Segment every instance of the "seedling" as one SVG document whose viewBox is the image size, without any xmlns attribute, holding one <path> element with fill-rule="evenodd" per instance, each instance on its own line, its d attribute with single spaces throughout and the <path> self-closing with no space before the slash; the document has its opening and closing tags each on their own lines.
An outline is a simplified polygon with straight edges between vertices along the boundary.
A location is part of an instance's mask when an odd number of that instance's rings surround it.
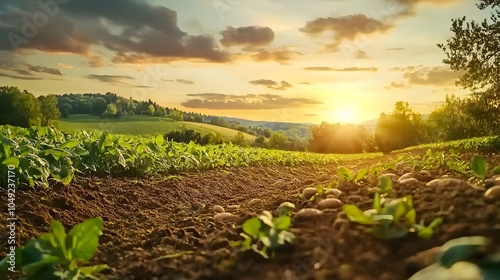
<svg viewBox="0 0 500 280">
<path fill-rule="evenodd" d="M 344 205 L 343 210 L 351 221 L 364 225 L 371 226 L 369 232 L 378 238 L 385 239 L 391 239 L 403 237 L 409 232 L 417 232 L 420 237 L 425 238 L 432 237 L 433 229 L 441 223 L 441 219 L 437 218 L 428 226 L 424 226 L 423 221 L 419 224 L 416 224 L 416 214 L 411 196 L 407 196 L 384 203 L 384 199 L 376 192 L 373 203 L 373 209 L 364 212 L 355 205 Z"/>
<path fill-rule="evenodd" d="M 337 168 L 337 173 L 341 179 L 348 181 L 354 182 L 358 182 L 362 180 L 364 178 L 368 171 L 368 169 L 364 168 L 360 170 L 356 173 L 351 172 L 349 169 L 343 166 L 341 166 Z"/>
<path fill-rule="evenodd" d="M 102 218 L 97 218 L 89 219 L 77 225 L 66 234 L 65 230 L 61 223 L 57 221 L 51 222 L 51 232 L 40 235 L 37 239 L 32 239 L 24 246 L 18 248 L 15 252 L 16 266 L 24 276 L 19 279 L 28 280 L 34 279 L 57 280 L 76 280 L 99 279 L 92 275 L 108 268 L 108 265 L 80 266 L 89 262 L 96 252 L 98 245 L 98 238 L 101 233 L 103 224 Z M 9 263 L 10 257 L 6 256 L 0 263 L 0 276 L 5 276 L 9 271 L 11 267 Z"/>
<path fill-rule="evenodd" d="M 388 176 L 382 176 L 379 181 L 379 188 L 381 192 L 383 197 L 390 195 L 390 194 L 394 194 L 394 191 L 392 181 L 390 177 Z"/>
<path fill-rule="evenodd" d="M 471 166 L 471 168 L 475 175 L 479 180 L 484 181 L 486 178 L 488 170 L 488 166 L 487 163 L 484 158 L 480 156 L 476 156 L 472 161 Z"/>
<path fill-rule="evenodd" d="M 309 200 L 310 201 L 315 201 L 315 199 L 319 196 L 320 196 L 324 195 L 327 189 L 321 184 L 316 187 L 317 189 L 316 194 L 312 196 Z"/>
<path fill-rule="evenodd" d="M 275 250 L 287 243 L 292 243 L 295 238 L 294 234 L 288 231 L 291 225 L 291 218 L 289 215 L 295 206 L 289 202 L 286 207 L 282 207 L 278 217 L 273 217 L 271 213 L 265 210 L 257 217 L 251 218 L 245 221 L 242 227 L 244 232 L 239 234 L 245 239 L 242 241 L 231 242 L 231 246 L 239 247 L 246 251 L 248 250 L 252 250 L 268 260 L 270 254 L 273 258 L 275 255 Z"/>
</svg>

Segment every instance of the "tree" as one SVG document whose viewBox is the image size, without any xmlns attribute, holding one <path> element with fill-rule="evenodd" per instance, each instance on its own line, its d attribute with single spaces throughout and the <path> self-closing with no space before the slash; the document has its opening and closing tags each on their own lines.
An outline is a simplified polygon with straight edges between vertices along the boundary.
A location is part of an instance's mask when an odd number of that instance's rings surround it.
<svg viewBox="0 0 500 280">
<path fill-rule="evenodd" d="M 285 133 L 281 131 L 277 132 L 275 132 L 271 133 L 269 140 L 269 147 L 273 149 L 283 149 L 288 139 Z"/>
<path fill-rule="evenodd" d="M 455 35 L 451 39 L 447 40 L 446 44 L 437 44 L 445 53 L 447 57 L 442 62 L 448 64 L 452 70 L 463 72 L 456 84 L 465 89 L 470 89 L 475 103 L 471 110 L 475 115 L 483 126 L 487 126 L 490 130 L 492 134 L 500 134 L 500 23 L 500 0 L 480 0 L 477 6 L 481 11 L 491 7 L 491 15 L 490 20 L 485 19 L 481 22 L 472 21 L 467 22 L 465 16 L 461 18 L 453 19 L 451 30 Z"/>
<path fill-rule="evenodd" d="M 165 108 L 158 106 L 156 109 L 154 114 L 155 116 L 164 117 L 166 114 Z"/>
<path fill-rule="evenodd" d="M 61 116 L 61 113 L 58 108 L 58 103 L 57 96 L 55 95 L 49 95 L 47 96 L 41 96 L 37 99 L 40 101 L 41 111 L 41 126 L 48 126 L 52 124 L 56 124 L 54 121 L 58 120 Z"/>
<path fill-rule="evenodd" d="M 108 104 L 104 113 L 102 114 L 105 116 L 114 116 L 116 115 L 118 111 L 116 105 L 113 103 L 109 103 L 111 104 Z"/>
<path fill-rule="evenodd" d="M 22 91 L 15 87 L 4 87 L 0 87 L 0 125 L 10 124 L 9 125 L 24 127 L 27 128 L 31 126 L 39 126 L 41 123 L 41 111 L 40 104 L 34 96 L 26 90 Z"/>
<path fill-rule="evenodd" d="M 235 136 L 233 141 L 232 142 L 237 145 L 240 146 L 244 147 L 248 146 L 249 143 L 246 140 L 244 135 L 240 130 Z"/>
<path fill-rule="evenodd" d="M 148 106 L 148 109 L 147 114 L 152 116 L 153 114 L 154 116 L 155 109 L 154 104 L 153 106 L 152 104 Z"/>
</svg>

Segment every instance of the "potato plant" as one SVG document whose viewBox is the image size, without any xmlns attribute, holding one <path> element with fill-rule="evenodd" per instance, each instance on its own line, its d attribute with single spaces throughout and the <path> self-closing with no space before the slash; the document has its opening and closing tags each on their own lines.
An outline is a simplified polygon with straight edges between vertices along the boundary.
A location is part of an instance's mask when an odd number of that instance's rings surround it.
<svg viewBox="0 0 500 280">
<path fill-rule="evenodd" d="M 109 267 L 106 265 L 82 266 L 89 262 L 94 255 L 97 249 L 99 241 L 99 236 L 102 232 L 103 222 L 102 218 L 97 218 L 89 219 L 77 225 L 67 233 L 61 223 L 57 221 L 51 222 L 51 232 L 40 235 L 38 238 L 30 240 L 27 244 L 22 247 L 17 248 L 15 252 L 16 262 L 16 268 L 20 268 L 20 272 L 24 275 L 19 279 L 30 280 L 40 279 L 49 280 L 76 280 L 99 279 L 93 275 Z M 0 275 L 5 277 L 9 273 L 8 269 L 9 265 L 9 255 L 0 262 Z"/>
<path fill-rule="evenodd" d="M 383 239 L 391 239 L 403 237 L 410 232 L 416 232 L 421 238 L 430 238 L 433 233 L 433 229 L 443 221 L 438 217 L 429 225 L 424 227 L 423 222 L 416 224 L 416 212 L 413 206 L 413 201 L 411 196 L 406 196 L 402 198 L 394 199 L 386 204 L 380 194 L 376 193 L 373 202 L 373 208 L 364 212 L 355 205 L 349 204 L 343 206 L 343 210 L 348 217 L 350 221 L 371 227 L 369 230 L 375 237 Z"/>
</svg>

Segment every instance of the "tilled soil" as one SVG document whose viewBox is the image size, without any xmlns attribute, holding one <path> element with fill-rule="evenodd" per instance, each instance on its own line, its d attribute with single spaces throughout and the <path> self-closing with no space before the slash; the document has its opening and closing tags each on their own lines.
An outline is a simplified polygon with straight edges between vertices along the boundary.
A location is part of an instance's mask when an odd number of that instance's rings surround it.
<svg viewBox="0 0 500 280">
<path fill-rule="evenodd" d="M 264 209 L 273 211 L 284 201 L 294 202 L 297 211 L 305 207 L 314 207 L 314 203 L 297 197 L 305 187 L 314 187 L 321 183 L 327 184 L 335 179 L 336 165 L 295 167 L 236 168 L 168 178 L 158 177 L 138 180 L 130 179 L 80 177 L 68 187 L 56 184 L 49 190 L 17 192 L 18 243 L 23 244 L 31 237 L 47 231 L 52 220 L 59 220 L 68 229 L 88 218 L 100 216 L 105 220 L 103 234 L 100 238 L 100 247 L 92 262 L 108 264 L 112 268 L 102 274 L 110 279 L 270 279 L 290 280 L 321 279 L 381 279 L 390 280 L 406 279 L 414 273 L 416 268 L 408 264 L 407 259 L 419 252 L 438 246 L 451 239 L 463 236 L 480 235 L 491 237 L 500 245 L 500 201 L 486 202 L 481 191 L 465 186 L 427 187 L 425 183 L 443 174 L 440 170 L 429 170 L 434 176 L 420 178 L 420 182 L 405 186 L 395 185 L 398 195 L 413 195 L 418 220 L 423 219 L 427 224 L 440 214 L 445 221 L 430 240 L 423 240 L 412 235 L 396 240 L 379 240 L 364 232 L 364 227 L 349 222 L 340 208 L 326 211 L 323 215 L 313 218 L 294 218 L 292 229 L 297 238 L 294 244 L 277 253 L 276 258 L 265 260 L 253 252 L 240 252 L 228 243 L 240 239 L 241 224 L 247 219 L 260 213 Z M 357 184 L 343 182 L 338 188 L 344 193 L 340 198 L 344 203 L 355 204 L 364 210 L 372 207 L 372 196 L 367 189 L 377 185 L 376 177 Z M 220 205 L 239 217 L 233 221 L 214 220 L 213 205 Z M 378 161 L 386 161 L 390 156 L 345 165 L 356 170 Z M 500 164 L 498 156 L 486 159 L 493 165 Z M 1 190 L 0 204 L 6 205 L 6 192 Z M 262 202 L 249 205 L 249 200 L 259 198 Z M 406 171 L 402 169 L 394 171 L 400 176 Z M 6 213 L 2 210 L 1 219 L 6 221 Z M 6 242 L 2 239 L 2 248 L 7 248 Z"/>
</svg>

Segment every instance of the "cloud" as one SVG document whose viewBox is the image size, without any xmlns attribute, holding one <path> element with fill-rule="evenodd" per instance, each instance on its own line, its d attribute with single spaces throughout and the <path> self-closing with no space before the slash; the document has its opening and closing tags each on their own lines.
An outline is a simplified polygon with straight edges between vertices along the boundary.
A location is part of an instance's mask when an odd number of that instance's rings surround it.
<svg viewBox="0 0 500 280">
<path fill-rule="evenodd" d="M 32 19 L 33 13 L 41 11 L 39 5 L 31 5 L 31 1 L 11 1 L 0 13 L 0 37 L 8 40 L 0 40 L 0 50 L 13 50 L 13 46 L 19 50 L 37 50 L 50 53 L 69 53 L 82 55 L 89 58 L 90 65 L 94 67 L 102 66 L 101 60 L 91 54 L 90 50 L 95 47 L 102 47 L 114 53 L 113 63 L 158 63 L 179 60 L 194 60 L 206 62 L 229 62 L 232 58 L 231 54 L 223 50 L 219 50 L 215 39 L 208 35 L 190 35 L 180 29 L 177 20 L 177 12 L 162 6 L 154 6 L 145 1 L 127 0 L 110 0 L 106 1 L 96 0 L 73 0 L 59 6 L 60 11 L 48 20 L 46 25 L 39 28 L 35 26 L 27 26 L 23 18 Z"/>
<path fill-rule="evenodd" d="M 391 88 L 395 88 L 402 89 L 400 88 L 405 88 L 408 86 L 404 83 L 402 83 L 392 82 L 390 85 Z"/>
<path fill-rule="evenodd" d="M 53 75 L 57 75 L 61 76 L 62 74 L 59 69 L 51 68 L 43 66 L 40 66 L 27 64 L 27 66 L 29 70 L 34 72 L 45 73 Z"/>
<path fill-rule="evenodd" d="M 0 77 L 5 77 L 14 79 L 25 80 L 44 80 L 44 78 L 38 77 L 26 77 L 14 75 L 7 74 L 5 73 L 1 73 L 0 71 Z"/>
<path fill-rule="evenodd" d="M 220 32 L 223 38 L 220 41 L 221 44 L 226 47 L 237 46 L 265 46 L 270 44 L 274 39 L 275 34 L 272 29 L 268 27 L 254 26 L 239 27 L 237 28 L 228 26 L 226 30 Z"/>
<path fill-rule="evenodd" d="M 303 55 L 299 52 L 292 51 L 284 47 L 283 48 L 271 49 L 273 50 L 265 49 L 259 49 L 257 50 L 253 49 L 255 53 L 250 55 L 253 61 L 259 62 L 274 61 L 281 63 L 285 63 L 297 57 L 298 56 Z M 251 51 L 251 49 L 246 49 L 246 51 Z"/>
<path fill-rule="evenodd" d="M 374 72 L 378 71 L 378 68 L 374 67 L 365 68 L 355 67 L 340 68 L 324 67 L 307 67 L 302 69 L 305 69 L 303 70 L 316 71 L 331 71 L 350 72 Z"/>
<path fill-rule="evenodd" d="M 438 86 L 453 85 L 458 78 L 464 73 L 459 71 L 455 71 L 451 70 L 448 66 L 424 67 L 419 67 L 412 66 L 404 68 L 403 72 L 404 72 L 402 77 L 406 79 L 408 83 L 412 85 L 433 86 Z"/>
<path fill-rule="evenodd" d="M 74 69 L 74 68 L 73 66 L 60 62 L 62 63 L 58 63 L 58 67 L 64 69 Z"/>
<path fill-rule="evenodd" d="M 324 103 L 312 99 L 304 98 L 286 98 L 278 95 L 266 94 L 256 94 L 236 95 L 232 95 L 216 93 L 202 93 L 198 94 L 188 94 L 188 96 L 197 98 L 188 100 L 180 104 L 188 108 L 199 108 L 223 110 L 253 110 L 274 109 L 310 107 L 314 105 L 320 105 Z"/>
<path fill-rule="evenodd" d="M 190 85 L 195 83 L 194 81 L 185 79 L 177 79 L 175 80 L 179 83 L 186 84 Z"/>
<path fill-rule="evenodd" d="M 400 51 L 405 49 L 402 47 L 397 47 L 395 48 L 388 48 L 385 50 L 390 51 Z"/>
<path fill-rule="evenodd" d="M 359 50 L 356 54 L 356 58 L 359 59 L 368 59 L 368 56 L 366 52 Z"/>
<path fill-rule="evenodd" d="M 133 77 L 124 75 L 103 75 L 89 74 L 91 75 L 87 75 L 86 78 L 94 80 L 97 80 L 104 83 L 119 84 L 126 84 L 122 81 L 125 80 L 135 80 Z"/>
<path fill-rule="evenodd" d="M 314 36 L 327 32 L 333 32 L 334 35 L 331 43 L 326 46 L 328 50 L 338 50 L 342 40 L 347 40 L 354 41 L 359 35 L 366 34 L 379 34 L 384 33 L 393 28 L 393 25 L 371 18 L 364 14 L 355 14 L 341 17 L 336 17 L 318 18 L 312 21 L 307 22 L 303 28 L 299 29 L 300 31 L 309 35 Z"/>
<path fill-rule="evenodd" d="M 254 80 L 249 82 L 250 84 L 255 85 L 263 85 L 270 89 L 277 90 L 285 90 L 293 87 L 291 84 L 285 81 L 283 81 L 279 82 L 267 79 L 260 79 L 258 80 Z"/>
<path fill-rule="evenodd" d="M 298 84 L 305 85 L 310 85 L 310 83 L 308 82 L 298 82 Z"/>
<path fill-rule="evenodd" d="M 397 5 L 402 9 L 399 13 L 400 16 L 413 16 L 416 14 L 416 10 L 421 4 L 442 5 L 456 4 L 457 3 L 463 2 L 463 0 L 386 0 L 387 2 L 392 3 Z"/>
</svg>

